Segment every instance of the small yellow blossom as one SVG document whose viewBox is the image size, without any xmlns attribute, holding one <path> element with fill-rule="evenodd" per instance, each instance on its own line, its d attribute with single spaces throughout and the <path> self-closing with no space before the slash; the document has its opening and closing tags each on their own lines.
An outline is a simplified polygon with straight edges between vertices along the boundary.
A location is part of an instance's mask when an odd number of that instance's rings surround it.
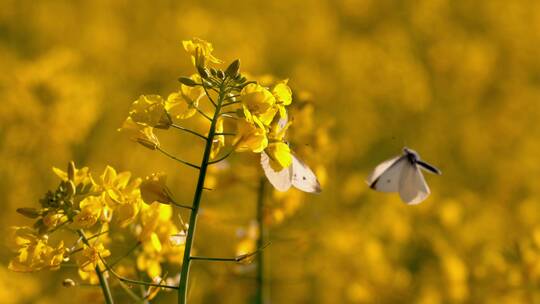
<svg viewBox="0 0 540 304">
<path fill-rule="evenodd" d="M 134 221 L 139 213 L 142 203 L 140 199 L 134 199 L 126 203 L 118 205 L 114 210 L 115 214 L 115 219 L 116 223 L 122 227 L 124 227 Z"/>
<path fill-rule="evenodd" d="M 161 96 L 157 95 L 141 95 L 132 105 L 129 112 L 129 116 L 131 117 L 134 122 L 156 128 L 166 129 L 170 127 L 172 121 L 165 108 L 165 102 Z"/>
<path fill-rule="evenodd" d="M 172 208 L 170 205 L 166 205 L 157 203 L 153 203 L 149 205 L 144 205 L 141 214 L 140 221 L 141 219 L 142 230 L 139 235 L 139 239 L 141 242 L 150 241 L 151 239 L 151 234 L 156 232 L 160 224 L 164 223 L 169 221 L 172 215 Z"/>
<path fill-rule="evenodd" d="M 154 135 L 152 127 L 139 124 L 133 121 L 132 117 L 128 117 L 124 122 L 122 127 L 117 130 L 119 131 L 127 133 L 131 140 L 133 140 L 150 149 L 154 150 L 160 146 L 158 138 Z"/>
<path fill-rule="evenodd" d="M 205 66 L 208 61 L 217 64 L 222 63 L 222 61 L 212 55 L 213 48 L 212 44 L 204 40 L 198 38 L 194 38 L 191 40 L 182 41 L 182 44 L 186 52 L 191 55 L 192 63 L 196 66 Z"/>
<path fill-rule="evenodd" d="M 292 92 L 290 88 L 287 84 L 287 80 L 285 80 L 277 84 L 273 87 L 272 92 L 276 100 L 276 103 L 281 117 L 286 117 L 286 111 L 285 106 L 291 105 L 292 101 Z"/>
<path fill-rule="evenodd" d="M 281 171 L 284 167 L 285 168 L 289 167 L 292 163 L 292 158 L 291 151 L 288 144 L 281 142 L 274 142 L 269 144 L 265 151 L 270 159 L 270 164 L 273 169 L 277 171 Z"/>
<path fill-rule="evenodd" d="M 270 125 L 270 129 L 268 133 L 268 138 L 273 141 L 284 141 L 286 133 L 288 129 L 292 123 L 293 122 L 289 121 L 287 115 L 283 116 L 277 116 L 275 117 Z"/>
<path fill-rule="evenodd" d="M 100 242 L 91 246 L 84 245 L 83 250 L 80 255 L 77 261 L 79 268 L 78 272 L 80 277 L 84 280 L 89 281 L 90 284 L 96 284 L 100 282 L 95 272 L 98 265 L 102 271 L 106 267 L 100 259 L 107 257 L 111 255 L 110 251 L 104 247 L 103 243 Z"/>
<path fill-rule="evenodd" d="M 181 84 L 179 92 L 171 93 L 167 98 L 165 104 L 165 108 L 168 113 L 173 119 L 180 120 L 189 118 L 193 116 L 197 111 L 199 101 L 204 94 L 204 89 L 200 86 L 194 86 L 192 87 Z M 201 82 L 200 76 L 196 74 L 189 77 L 197 83 Z"/>
<path fill-rule="evenodd" d="M 117 174 L 116 170 L 108 165 L 101 177 L 102 186 L 104 190 L 102 195 L 104 200 L 107 204 L 103 207 L 108 209 L 103 214 L 107 221 L 109 221 L 113 210 L 116 215 L 116 221 L 120 226 L 124 226 L 132 222 L 139 212 L 141 203 L 139 187 L 141 183 L 141 179 L 139 178 L 131 179 L 131 172 L 122 172 Z"/>
<path fill-rule="evenodd" d="M 216 157 L 219 153 L 221 149 L 225 146 L 225 136 L 223 135 L 215 135 L 213 140 L 211 152 L 210 156 L 212 159 Z M 216 123 L 216 127 L 215 129 L 216 133 L 223 133 L 224 129 L 223 124 L 223 118 L 219 117 Z"/>
<path fill-rule="evenodd" d="M 38 236 L 34 230 L 29 227 L 14 227 L 11 239 L 13 248 L 17 253 L 18 255 L 10 261 L 8 268 L 13 271 L 22 272 L 28 272 L 37 271 L 43 269 L 49 269 L 54 270 L 59 268 L 59 266 L 63 260 L 65 249 L 62 241 L 55 247 L 48 245 L 48 240 L 47 236 Z"/>
<path fill-rule="evenodd" d="M 161 204 L 155 202 L 149 205 L 143 205 L 140 217 L 141 228 L 138 237 L 143 247 L 143 252 L 137 258 L 137 266 L 139 270 L 146 271 L 151 278 L 161 274 L 161 262 L 177 263 L 181 263 L 184 247 L 171 242 L 171 237 L 179 234 L 179 229 L 171 222 L 172 214 L 172 206 Z"/>
<path fill-rule="evenodd" d="M 173 201 L 172 196 L 170 191 L 166 185 L 166 180 L 167 176 L 162 173 L 157 173 L 147 176 L 140 186 L 141 196 L 143 200 L 146 204 L 152 204 L 153 202 L 157 202 L 165 204 L 169 204 Z"/>
<path fill-rule="evenodd" d="M 103 203 L 100 197 L 92 196 L 88 196 L 80 202 L 80 212 L 73 217 L 73 221 L 72 226 L 76 229 L 85 228 L 89 228 L 93 226 L 100 219 L 103 209 Z"/>
<path fill-rule="evenodd" d="M 237 134 L 233 140 L 233 144 L 237 152 L 250 151 L 257 153 L 261 152 L 268 146 L 268 141 L 265 128 L 262 126 L 254 124 L 240 118 L 237 122 Z"/>
<path fill-rule="evenodd" d="M 274 105 L 276 100 L 273 94 L 265 88 L 258 84 L 253 84 L 253 83 L 244 87 L 240 93 L 241 97 L 244 115 L 249 122 L 257 120 L 268 126 L 272 121 L 278 110 Z"/>
<path fill-rule="evenodd" d="M 47 213 L 43 218 L 43 224 L 50 230 L 67 221 L 67 217 L 64 213 L 60 212 L 50 211 L 52 212 L 47 212 Z"/>
<path fill-rule="evenodd" d="M 92 188 L 96 185 L 89 171 L 89 167 L 85 167 L 78 169 L 76 168 L 73 162 L 70 162 L 68 166 L 68 172 L 64 172 L 64 171 L 58 168 L 54 167 L 52 169 L 55 174 L 64 181 L 71 181 L 78 190 L 76 192 L 80 192 L 79 190 L 84 188 L 89 190 L 89 188 Z"/>
<path fill-rule="evenodd" d="M 124 172 L 117 174 L 116 170 L 110 166 L 106 166 L 104 173 L 100 177 L 101 181 L 101 185 L 106 193 L 106 197 L 111 205 L 122 203 L 122 196 L 121 192 L 127 185 L 131 177 L 131 172 Z"/>
</svg>

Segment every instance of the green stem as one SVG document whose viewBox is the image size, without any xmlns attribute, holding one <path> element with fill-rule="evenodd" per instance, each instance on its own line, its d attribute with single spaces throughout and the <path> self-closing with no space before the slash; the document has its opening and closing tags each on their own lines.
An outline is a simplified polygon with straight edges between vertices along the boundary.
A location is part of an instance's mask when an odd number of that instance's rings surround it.
<svg viewBox="0 0 540 304">
<path fill-rule="evenodd" d="M 210 257 L 206 257 L 192 256 L 191 259 L 192 260 L 212 261 L 219 262 L 237 262 L 240 260 L 237 258 L 224 258 Z"/>
<path fill-rule="evenodd" d="M 196 136 L 204 140 L 208 139 L 203 135 L 196 132 L 187 128 L 178 125 L 172 124 L 171 123 L 171 127 L 178 129 Z"/>
<path fill-rule="evenodd" d="M 200 169 L 200 167 L 198 166 L 183 160 L 171 154 L 159 147 L 156 147 L 156 151 L 157 150 L 168 157 L 179 162 L 188 166 L 196 169 Z"/>
<path fill-rule="evenodd" d="M 178 288 L 174 286 L 164 285 L 160 283 L 159 284 L 151 282 L 147 282 L 129 279 L 122 276 L 115 272 L 111 266 L 107 264 L 105 260 L 100 256 L 99 256 L 101 260 L 105 266 L 108 272 L 110 273 L 120 281 L 126 283 L 134 284 L 136 285 L 151 286 L 164 288 L 171 289 L 176 289 Z"/>
<path fill-rule="evenodd" d="M 217 120 L 220 114 L 221 107 L 224 97 L 224 87 L 222 83 L 215 110 L 206 141 L 205 148 L 200 167 L 198 179 L 192 205 L 192 211 L 190 215 L 189 224 L 186 240 L 178 290 L 178 303 L 183 304 L 187 304 L 187 289 L 191 258 L 191 253 L 199 208 L 204 188 L 205 179 L 213 142 Z"/>
<path fill-rule="evenodd" d="M 264 227 L 264 194 L 265 178 L 261 176 L 259 183 L 257 197 L 257 219 L 259 234 L 257 241 L 257 248 L 262 248 L 264 245 L 264 236 L 265 232 Z M 265 299 L 264 288 L 264 252 L 260 251 L 256 258 L 256 288 L 255 303 L 259 304 L 263 304 Z"/>
<path fill-rule="evenodd" d="M 95 270 L 96 274 L 98 277 L 101 289 L 102 289 L 106 304 L 114 304 L 114 303 L 111 292 L 109 287 L 108 282 L 99 266 L 100 265 L 96 265 Z M 78 229 L 77 232 L 78 233 L 82 240 L 87 246 L 91 246 L 88 241 L 83 231 L 83 230 Z"/>
</svg>

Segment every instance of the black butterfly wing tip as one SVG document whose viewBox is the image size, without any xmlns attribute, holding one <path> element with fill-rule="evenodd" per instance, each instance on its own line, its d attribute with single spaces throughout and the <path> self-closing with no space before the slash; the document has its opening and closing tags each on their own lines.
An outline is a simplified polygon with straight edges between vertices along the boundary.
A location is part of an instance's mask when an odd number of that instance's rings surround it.
<svg viewBox="0 0 540 304">
<path fill-rule="evenodd" d="M 377 179 L 375 179 L 370 185 L 368 182 L 369 188 L 370 188 L 374 190 L 376 190 L 375 188 L 377 183 L 379 179 L 378 177 Z"/>
<path fill-rule="evenodd" d="M 319 182 L 317 180 L 317 183 L 315 187 L 314 192 L 316 194 L 320 194 L 322 192 L 322 188 Z"/>
</svg>

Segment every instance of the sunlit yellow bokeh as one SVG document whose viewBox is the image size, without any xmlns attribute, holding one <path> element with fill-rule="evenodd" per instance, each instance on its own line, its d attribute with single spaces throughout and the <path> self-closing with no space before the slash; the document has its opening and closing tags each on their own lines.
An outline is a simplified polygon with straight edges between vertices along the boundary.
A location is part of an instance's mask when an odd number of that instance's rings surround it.
<svg viewBox="0 0 540 304">
<path fill-rule="evenodd" d="M 69 160 L 102 172 L 107 164 L 140 177 L 156 172 L 166 172 L 168 185 L 179 202 L 190 202 L 197 173 L 132 142 L 118 131 L 132 102 L 142 94 L 166 95 L 179 89 L 178 77 L 193 74 L 192 64 L 180 41 L 198 36 L 213 43 L 215 56 L 228 62 L 240 57 L 242 70 L 257 76 L 269 75 L 286 80 L 295 93 L 292 101 L 309 100 L 312 105 L 292 111 L 304 125 L 293 125 L 290 131 L 298 140 L 295 147 L 318 174 L 324 189 L 320 195 L 281 194 L 268 193 L 269 246 L 265 250 L 269 298 L 276 303 L 539 303 L 540 295 L 540 2 L 531 0 L 452 1 L 448 0 L 395 1 L 353 0 L 329 1 L 30 1 L 0 0 L 0 199 L 4 208 L 0 216 L 0 232 L 6 236 L 11 225 L 29 225 L 28 220 L 15 213 L 15 208 L 36 206 L 43 193 L 57 185 L 51 166 L 63 168 Z M 206 182 L 216 189 L 204 195 L 195 246 L 196 252 L 211 256 L 234 256 L 239 246 L 250 247 L 248 231 L 255 214 L 254 176 L 261 174 L 257 159 L 247 154 L 234 154 L 229 165 L 235 176 L 217 168 Z M 65 303 L 102 300 L 100 290 L 92 287 L 63 288 L 63 279 L 77 277 L 76 268 L 16 275 L 6 269 L 12 254 L 1 241 L 0 262 L 0 303 Z M 411 147 L 444 172 L 442 176 L 425 175 L 433 194 L 419 206 L 405 206 L 396 195 L 372 192 L 363 181 L 376 164 L 399 153 L 403 146 Z M 195 264 L 192 268 L 191 303 L 249 303 L 255 290 L 251 265 Z M 159 138 L 173 152 L 198 163 L 203 147 L 187 133 Z M 176 293 L 159 293 L 154 303 L 176 303 Z M 129 303 L 129 298 L 119 295 L 119 303 Z"/>
</svg>

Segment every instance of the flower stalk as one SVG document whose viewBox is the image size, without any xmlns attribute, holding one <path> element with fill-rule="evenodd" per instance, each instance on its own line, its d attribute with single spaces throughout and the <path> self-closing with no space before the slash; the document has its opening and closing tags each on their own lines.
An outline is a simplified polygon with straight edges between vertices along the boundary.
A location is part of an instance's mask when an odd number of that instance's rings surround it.
<svg viewBox="0 0 540 304">
<path fill-rule="evenodd" d="M 261 177 L 259 182 L 257 194 L 257 217 L 258 231 L 257 248 L 262 248 L 264 245 L 264 237 L 265 233 L 264 226 L 264 206 L 265 184 L 266 182 L 264 177 Z M 264 282 L 264 252 L 261 250 L 256 258 L 256 283 L 255 304 L 261 304 L 265 303 Z"/>
<path fill-rule="evenodd" d="M 102 270 L 99 266 L 100 265 L 96 265 L 95 270 L 97 276 L 99 280 L 99 283 L 103 293 L 105 301 L 106 304 L 114 304 L 113 298 L 108 283 L 107 279 L 106 279 Z M 91 246 L 82 229 L 78 229 L 77 232 L 84 244 L 88 246 Z"/>
<path fill-rule="evenodd" d="M 193 199 L 192 208 L 189 221 L 189 226 L 186 239 L 182 266 L 180 276 L 180 280 L 178 288 L 178 303 L 183 304 L 187 303 L 187 295 L 188 279 L 190 267 L 190 263 L 192 259 L 191 254 L 191 250 L 193 245 L 194 235 L 196 228 L 197 218 L 203 191 L 207 170 L 210 163 L 210 157 L 213 141 L 216 131 L 216 126 L 217 122 L 225 95 L 224 80 L 221 84 L 214 114 L 210 126 L 200 167 L 198 180 Z"/>
</svg>

